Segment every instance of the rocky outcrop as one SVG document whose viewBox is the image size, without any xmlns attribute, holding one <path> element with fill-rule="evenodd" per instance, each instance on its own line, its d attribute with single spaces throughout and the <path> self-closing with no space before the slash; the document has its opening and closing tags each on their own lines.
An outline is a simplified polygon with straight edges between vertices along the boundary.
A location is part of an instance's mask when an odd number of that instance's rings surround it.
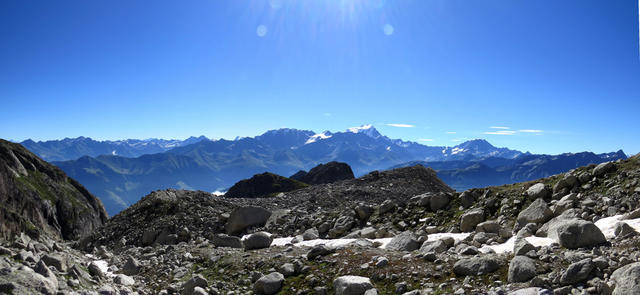
<svg viewBox="0 0 640 295">
<path fill-rule="evenodd" d="M 299 181 L 271 173 L 266 172 L 264 173 L 255 175 L 249 179 L 245 179 L 240 181 L 235 184 L 223 195 L 228 198 L 253 198 L 271 196 L 277 193 L 290 191 L 306 187 L 307 185 Z"/>
<path fill-rule="evenodd" d="M 77 239 L 88 234 L 106 222 L 108 218 L 101 201 L 88 192 L 84 187 L 74 180 L 66 176 L 61 170 L 39 158 L 21 146 L 4 140 L 0 140 L 0 221 L 0 237 L 5 238 L 24 232 L 32 236 L 37 236 L 44 234 L 52 237 L 70 240 Z"/>
<path fill-rule="evenodd" d="M 350 166 L 345 163 L 333 161 L 325 164 L 321 164 L 311 169 L 310 172 L 300 171 L 289 178 L 313 185 L 331 183 L 338 181 L 344 180 L 355 179 L 354 174 Z"/>
</svg>

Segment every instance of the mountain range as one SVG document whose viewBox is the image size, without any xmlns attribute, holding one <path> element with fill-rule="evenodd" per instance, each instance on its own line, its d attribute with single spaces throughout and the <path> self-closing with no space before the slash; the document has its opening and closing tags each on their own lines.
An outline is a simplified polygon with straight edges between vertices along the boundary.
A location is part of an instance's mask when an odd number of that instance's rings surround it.
<svg viewBox="0 0 640 295">
<path fill-rule="evenodd" d="M 142 155 L 164 152 L 174 148 L 191 144 L 208 139 L 204 136 L 196 137 L 190 137 L 184 140 L 147 139 L 143 140 L 135 139 L 130 139 L 114 141 L 97 141 L 90 138 L 81 136 L 76 138 L 66 138 L 61 140 L 39 141 L 37 142 L 29 139 L 19 143 L 46 161 L 59 161 L 74 160 L 83 156 L 116 155 L 127 157 L 138 157 Z"/>
<path fill-rule="evenodd" d="M 577 167 L 626 157 L 622 151 L 610 154 L 596 155 L 592 153 L 566 154 L 555 156 L 537 155 L 505 148 L 498 148 L 481 139 L 471 140 L 452 147 L 440 146 L 428 146 L 413 142 L 387 138 L 370 125 L 365 125 L 340 132 L 325 131 L 321 133 L 311 131 L 286 128 L 268 131 L 260 136 L 231 139 L 212 140 L 202 137 L 193 137 L 185 141 L 149 140 L 147 145 L 163 151 L 140 155 L 145 150 L 131 146 L 140 146 L 139 141 L 132 140 L 112 142 L 100 142 L 85 138 L 69 139 L 47 142 L 27 142 L 26 147 L 43 158 L 68 155 L 63 161 L 53 163 L 88 188 L 92 193 L 100 197 L 110 215 L 118 213 L 151 191 L 170 188 L 205 190 L 209 192 L 224 191 L 238 181 L 267 171 L 288 177 L 301 170 L 308 170 L 320 164 L 335 161 L 344 162 L 350 165 L 355 175 L 360 176 L 374 170 L 384 170 L 394 167 L 421 164 L 434 168 L 447 184 L 458 190 L 529 180 L 567 171 Z M 135 155 L 127 158 L 125 150 Z M 111 149 L 115 146 L 121 146 L 120 150 Z M 73 158 L 83 153 L 79 158 Z"/>
</svg>

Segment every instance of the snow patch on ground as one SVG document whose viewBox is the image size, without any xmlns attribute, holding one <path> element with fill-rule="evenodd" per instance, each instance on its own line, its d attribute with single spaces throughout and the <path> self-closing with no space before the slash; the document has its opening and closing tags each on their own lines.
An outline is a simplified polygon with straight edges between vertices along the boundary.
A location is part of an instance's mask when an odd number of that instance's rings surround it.
<svg viewBox="0 0 640 295">
<path fill-rule="evenodd" d="M 116 275 L 112 272 L 109 269 L 109 267 L 108 262 L 104 260 L 100 260 L 95 256 L 91 254 L 85 254 L 85 256 L 93 260 L 93 264 L 94 262 L 102 272 L 103 273 L 108 277 L 115 277 Z"/>
<path fill-rule="evenodd" d="M 319 245 L 324 245 L 330 248 L 336 248 L 343 247 L 349 244 L 358 240 L 359 239 L 348 239 L 345 238 L 341 239 L 319 239 L 304 241 L 294 244 L 292 246 L 301 247 L 311 247 Z M 434 241 L 449 237 L 453 238 L 456 241 L 460 241 L 466 238 L 470 233 L 437 233 L 435 234 L 428 235 L 428 241 Z M 290 244 L 294 237 L 284 237 L 282 238 L 275 238 L 270 246 L 284 246 Z M 380 243 L 379 248 L 385 249 L 388 244 L 393 238 L 381 238 L 379 239 L 365 239 L 374 243 Z"/>
<path fill-rule="evenodd" d="M 599 219 L 595 224 L 603 233 L 607 239 L 613 239 L 615 226 L 619 222 L 624 222 L 628 224 L 640 233 L 640 219 L 622 220 L 622 215 L 615 216 Z M 324 245 L 330 248 L 336 248 L 343 247 L 357 240 L 358 239 L 346 239 L 318 239 L 299 242 L 292 245 L 298 247 L 312 247 L 318 245 Z M 515 243 L 516 237 L 512 237 L 504 243 L 493 245 L 486 245 L 478 250 L 483 253 L 494 252 L 499 254 L 513 252 L 513 248 Z M 449 237 L 453 238 L 457 242 L 462 241 L 468 237 L 471 233 L 436 233 L 428 235 L 427 241 L 437 241 Z M 558 242 L 550 238 L 533 236 L 524 238 L 535 247 L 547 247 Z M 270 246 L 284 246 L 290 244 L 294 237 L 275 238 Z M 375 243 L 380 243 L 379 248 L 385 249 L 392 238 L 383 238 L 381 239 L 365 239 Z"/>
</svg>

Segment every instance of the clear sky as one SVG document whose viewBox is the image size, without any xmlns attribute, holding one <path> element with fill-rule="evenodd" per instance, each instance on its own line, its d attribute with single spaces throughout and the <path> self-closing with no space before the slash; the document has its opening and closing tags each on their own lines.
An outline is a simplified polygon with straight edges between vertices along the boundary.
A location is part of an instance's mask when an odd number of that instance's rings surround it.
<svg viewBox="0 0 640 295">
<path fill-rule="evenodd" d="M 386 136 L 436 145 L 454 145 L 464 139 L 485 138 L 494 144 L 539 153 L 625 150 L 628 154 L 640 152 L 640 55 L 638 47 L 638 0 L 260 0 L 120 1 L 51 1 L 9 0 L 0 2 L 0 137 L 13 140 L 41 140 L 83 136 L 99 139 L 146 138 L 184 138 L 196 134 L 221 139 L 257 135 L 269 129 L 284 127 L 337 131 L 370 122 Z"/>
</svg>

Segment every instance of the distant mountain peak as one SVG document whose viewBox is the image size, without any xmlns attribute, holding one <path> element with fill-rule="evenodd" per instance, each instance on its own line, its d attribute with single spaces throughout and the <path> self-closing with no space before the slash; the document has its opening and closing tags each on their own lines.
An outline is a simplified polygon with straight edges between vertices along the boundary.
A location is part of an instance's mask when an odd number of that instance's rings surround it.
<svg viewBox="0 0 640 295">
<path fill-rule="evenodd" d="M 366 124 L 358 127 L 352 127 L 347 129 L 347 132 L 359 134 L 364 134 L 372 138 L 376 139 L 382 137 L 382 136 L 372 124 Z"/>
</svg>

